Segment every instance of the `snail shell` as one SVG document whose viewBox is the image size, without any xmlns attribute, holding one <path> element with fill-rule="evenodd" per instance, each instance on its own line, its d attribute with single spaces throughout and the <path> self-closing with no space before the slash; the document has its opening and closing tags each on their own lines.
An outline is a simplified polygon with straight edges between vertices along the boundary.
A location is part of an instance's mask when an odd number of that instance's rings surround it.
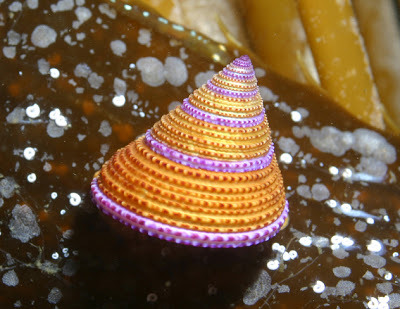
<svg viewBox="0 0 400 309">
<path fill-rule="evenodd" d="M 282 176 L 277 163 L 268 122 L 252 64 L 248 56 L 242 56 L 231 63 L 201 87 L 184 99 L 182 105 L 162 117 L 146 134 L 115 153 L 95 175 L 91 185 L 93 202 L 107 214 L 127 225 L 151 236 L 187 245 L 218 248 L 249 246 L 268 240 L 278 232 L 288 216 L 288 204 L 285 198 Z"/>
</svg>

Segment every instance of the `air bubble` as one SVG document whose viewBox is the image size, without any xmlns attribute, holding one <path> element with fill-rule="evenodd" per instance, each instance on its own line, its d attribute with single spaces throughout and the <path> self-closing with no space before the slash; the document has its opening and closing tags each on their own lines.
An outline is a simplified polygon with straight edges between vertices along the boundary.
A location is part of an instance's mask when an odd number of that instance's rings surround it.
<svg viewBox="0 0 400 309">
<path fill-rule="evenodd" d="M 40 114 L 40 108 L 38 104 L 33 104 L 35 105 L 28 106 L 26 109 L 26 115 L 30 118 L 37 118 Z"/>
<path fill-rule="evenodd" d="M 313 291 L 316 293 L 322 293 L 325 289 L 325 285 L 322 281 L 318 280 L 313 287 Z"/>
<path fill-rule="evenodd" d="M 55 79 L 59 78 L 60 75 L 60 71 L 59 70 L 55 68 L 51 68 L 50 71 L 50 76 Z"/>
<path fill-rule="evenodd" d="M 73 192 L 69 194 L 69 201 L 72 206 L 78 206 L 81 202 L 81 198 L 79 194 Z"/>
<path fill-rule="evenodd" d="M 27 177 L 27 181 L 31 183 L 34 183 L 36 181 L 37 177 L 35 173 L 30 173 Z"/>
<path fill-rule="evenodd" d="M 27 147 L 26 149 L 25 147 L 23 154 L 25 158 L 25 159 L 29 160 L 33 160 L 34 157 L 36 153 L 35 149 L 31 147 Z"/>
</svg>

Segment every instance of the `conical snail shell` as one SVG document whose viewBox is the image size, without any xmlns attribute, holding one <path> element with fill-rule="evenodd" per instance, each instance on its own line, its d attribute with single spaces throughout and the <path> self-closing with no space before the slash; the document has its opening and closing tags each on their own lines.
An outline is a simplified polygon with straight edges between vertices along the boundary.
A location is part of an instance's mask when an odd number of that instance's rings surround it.
<svg viewBox="0 0 400 309">
<path fill-rule="evenodd" d="M 207 247 L 236 247 L 253 245 L 269 239 L 278 232 L 288 215 L 288 204 L 286 200 L 281 173 L 277 164 L 269 127 L 250 57 L 243 56 L 235 60 L 187 98 L 183 100 L 183 104 L 163 117 L 144 135 L 116 152 L 94 177 L 91 187 L 93 200 L 99 208 L 127 225 L 151 236 L 188 245 Z"/>
</svg>

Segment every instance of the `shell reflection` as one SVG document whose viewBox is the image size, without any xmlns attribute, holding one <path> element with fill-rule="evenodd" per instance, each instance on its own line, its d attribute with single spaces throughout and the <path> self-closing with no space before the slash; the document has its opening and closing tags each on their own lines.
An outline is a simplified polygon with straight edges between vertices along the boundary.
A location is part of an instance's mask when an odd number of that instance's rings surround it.
<svg viewBox="0 0 400 309">
<path fill-rule="evenodd" d="M 151 236 L 188 245 L 207 247 L 236 247 L 253 245 L 267 240 L 277 233 L 287 218 L 288 210 L 281 173 L 277 164 L 268 123 L 251 61 L 246 55 L 235 60 L 187 98 L 183 100 L 183 104 L 166 115 L 141 137 L 116 152 L 95 176 L 92 182 L 92 197 L 97 206 L 123 223 Z"/>
</svg>

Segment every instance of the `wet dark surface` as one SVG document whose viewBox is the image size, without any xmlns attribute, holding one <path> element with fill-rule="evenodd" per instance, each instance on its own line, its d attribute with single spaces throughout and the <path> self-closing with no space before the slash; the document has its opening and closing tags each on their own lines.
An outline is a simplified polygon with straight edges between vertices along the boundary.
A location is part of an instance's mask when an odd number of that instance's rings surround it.
<svg viewBox="0 0 400 309">
<path fill-rule="evenodd" d="M 122 13 L 123 4 L 103 4 L 90 1 L 60 2 L 39 1 L 37 8 L 34 2 L 2 1 L 0 5 L 0 35 L 2 39 L 0 63 L 0 162 L 0 308 L 7 308 L 270 308 L 319 307 L 338 308 L 396 308 L 400 306 L 399 269 L 400 192 L 397 153 L 400 146 L 399 139 L 371 129 L 348 115 L 317 91 L 288 81 L 264 69 L 257 70 L 260 89 L 263 96 L 291 208 L 289 226 L 269 242 L 253 247 L 237 249 L 200 249 L 172 244 L 139 234 L 100 214 L 90 201 L 89 188 L 93 174 L 116 150 L 143 133 L 174 105 L 203 83 L 226 62 L 234 58 L 234 52 L 225 52 L 216 44 L 199 39 L 198 34 L 185 31 L 136 7 Z M 146 76 L 139 64 L 142 57 L 150 57 L 151 69 Z M 165 64 L 168 57 L 173 57 L 175 71 Z M 53 43 L 49 38 L 53 35 L 52 28 L 57 35 Z M 119 106 L 123 95 L 125 103 Z"/>
</svg>

